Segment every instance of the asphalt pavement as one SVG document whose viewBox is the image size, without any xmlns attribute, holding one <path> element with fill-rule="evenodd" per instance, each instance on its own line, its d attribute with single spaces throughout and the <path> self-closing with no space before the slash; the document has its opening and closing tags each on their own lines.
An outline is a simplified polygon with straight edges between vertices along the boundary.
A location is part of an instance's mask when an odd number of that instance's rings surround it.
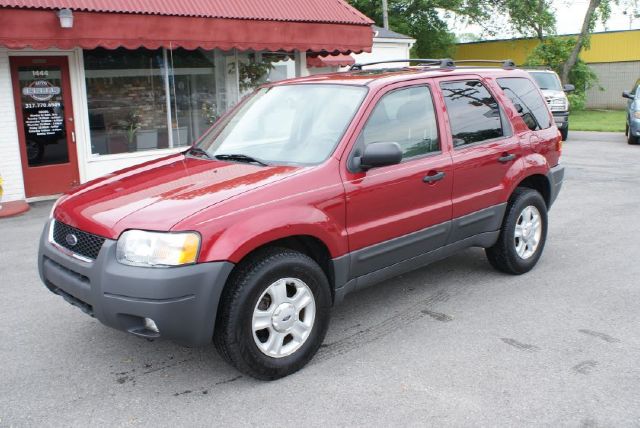
<svg viewBox="0 0 640 428">
<path fill-rule="evenodd" d="M 334 308 L 328 336 L 317 357 L 302 371 L 275 382 L 262 382 L 243 376 L 222 361 L 213 346 L 191 350 L 166 341 L 149 342 L 105 327 L 45 289 L 39 280 L 36 267 L 38 238 L 52 203 L 38 203 L 24 216 L 0 220 L 0 426 L 384 426 L 560 426 L 583 427 L 640 426 L 640 146 L 628 146 L 622 134 L 572 132 L 564 147 L 562 162 L 568 168 L 563 189 L 549 216 L 550 224 L 546 249 L 536 269 L 518 278 L 498 273 L 489 266 L 481 249 L 470 249 L 448 259 L 348 297 L 343 305 Z"/>
</svg>

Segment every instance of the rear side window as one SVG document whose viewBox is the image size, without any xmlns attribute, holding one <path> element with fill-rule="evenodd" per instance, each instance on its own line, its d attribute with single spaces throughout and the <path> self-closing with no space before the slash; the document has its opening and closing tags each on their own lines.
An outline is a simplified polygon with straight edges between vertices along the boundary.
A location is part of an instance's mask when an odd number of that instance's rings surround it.
<svg viewBox="0 0 640 428">
<path fill-rule="evenodd" d="M 435 152 L 440 150 L 435 112 L 430 89 L 424 85 L 414 87 L 395 90 L 383 96 L 377 104 L 370 116 L 360 136 L 365 146 L 375 142 L 395 142 L 399 144 L 403 152 L 403 158 L 409 158 Z"/>
<path fill-rule="evenodd" d="M 488 140 L 499 138 L 504 136 L 499 105 L 482 83 L 476 80 L 460 81 L 444 82 L 440 85 L 447 109 L 450 123 L 454 147 L 458 147 Z"/>
<path fill-rule="evenodd" d="M 504 92 L 511 100 L 520 115 L 531 130 L 548 129 L 552 124 L 550 115 L 545 101 L 533 82 L 525 78 L 498 78 L 497 81 Z"/>
</svg>

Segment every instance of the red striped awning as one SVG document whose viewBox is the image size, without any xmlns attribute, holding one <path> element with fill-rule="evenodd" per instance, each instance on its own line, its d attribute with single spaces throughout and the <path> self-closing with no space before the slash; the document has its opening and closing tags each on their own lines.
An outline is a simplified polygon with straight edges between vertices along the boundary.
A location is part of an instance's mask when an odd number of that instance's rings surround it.
<svg viewBox="0 0 640 428">
<path fill-rule="evenodd" d="M 230 50 L 307 51 L 333 53 L 370 52 L 372 43 L 371 20 L 341 0 L 196 0 L 181 2 L 166 0 L 0 0 L 0 45 L 13 49 L 32 48 L 39 49 L 54 48 L 67 49 L 78 47 L 89 49 L 100 47 L 111 49 L 122 47 L 132 49 L 142 47 L 153 49 L 161 47 L 194 49 L 198 48 Z M 60 27 L 57 11 L 66 7 L 73 11 L 73 27 L 66 29 Z"/>
<path fill-rule="evenodd" d="M 352 56 L 344 54 L 337 54 L 339 55 L 319 56 L 311 56 L 307 57 L 307 66 L 319 68 L 324 67 L 343 67 L 355 64 L 355 60 Z"/>
</svg>

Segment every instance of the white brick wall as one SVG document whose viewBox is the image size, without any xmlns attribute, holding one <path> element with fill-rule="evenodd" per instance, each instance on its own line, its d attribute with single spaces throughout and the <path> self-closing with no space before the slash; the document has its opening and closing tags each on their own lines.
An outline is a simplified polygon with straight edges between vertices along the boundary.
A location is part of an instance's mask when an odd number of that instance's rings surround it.
<svg viewBox="0 0 640 428">
<path fill-rule="evenodd" d="M 2 176 L 4 193 L 2 197 L 2 202 L 24 199 L 25 195 L 17 129 L 8 55 L 6 49 L 0 47 L 0 176 Z"/>
</svg>

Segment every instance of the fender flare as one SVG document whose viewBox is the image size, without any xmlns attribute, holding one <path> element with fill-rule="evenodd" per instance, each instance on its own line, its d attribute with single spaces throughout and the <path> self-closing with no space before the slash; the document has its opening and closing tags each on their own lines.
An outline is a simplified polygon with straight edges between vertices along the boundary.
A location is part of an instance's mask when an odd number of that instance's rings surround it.
<svg viewBox="0 0 640 428">
<path fill-rule="evenodd" d="M 202 251 L 200 257 L 200 261 L 215 261 L 224 260 L 237 263 L 252 251 L 269 243 L 282 239 L 297 236 L 309 236 L 316 239 L 325 245 L 332 259 L 348 252 L 348 241 L 345 226 L 337 219 L 329 217 L 326 213 L 314 207 L 306 206 L 287 206 L 260 213 L 243 221 L 227 225 Z M 269 227 L 265 228 L 266 223 Z"/>
</svg>

